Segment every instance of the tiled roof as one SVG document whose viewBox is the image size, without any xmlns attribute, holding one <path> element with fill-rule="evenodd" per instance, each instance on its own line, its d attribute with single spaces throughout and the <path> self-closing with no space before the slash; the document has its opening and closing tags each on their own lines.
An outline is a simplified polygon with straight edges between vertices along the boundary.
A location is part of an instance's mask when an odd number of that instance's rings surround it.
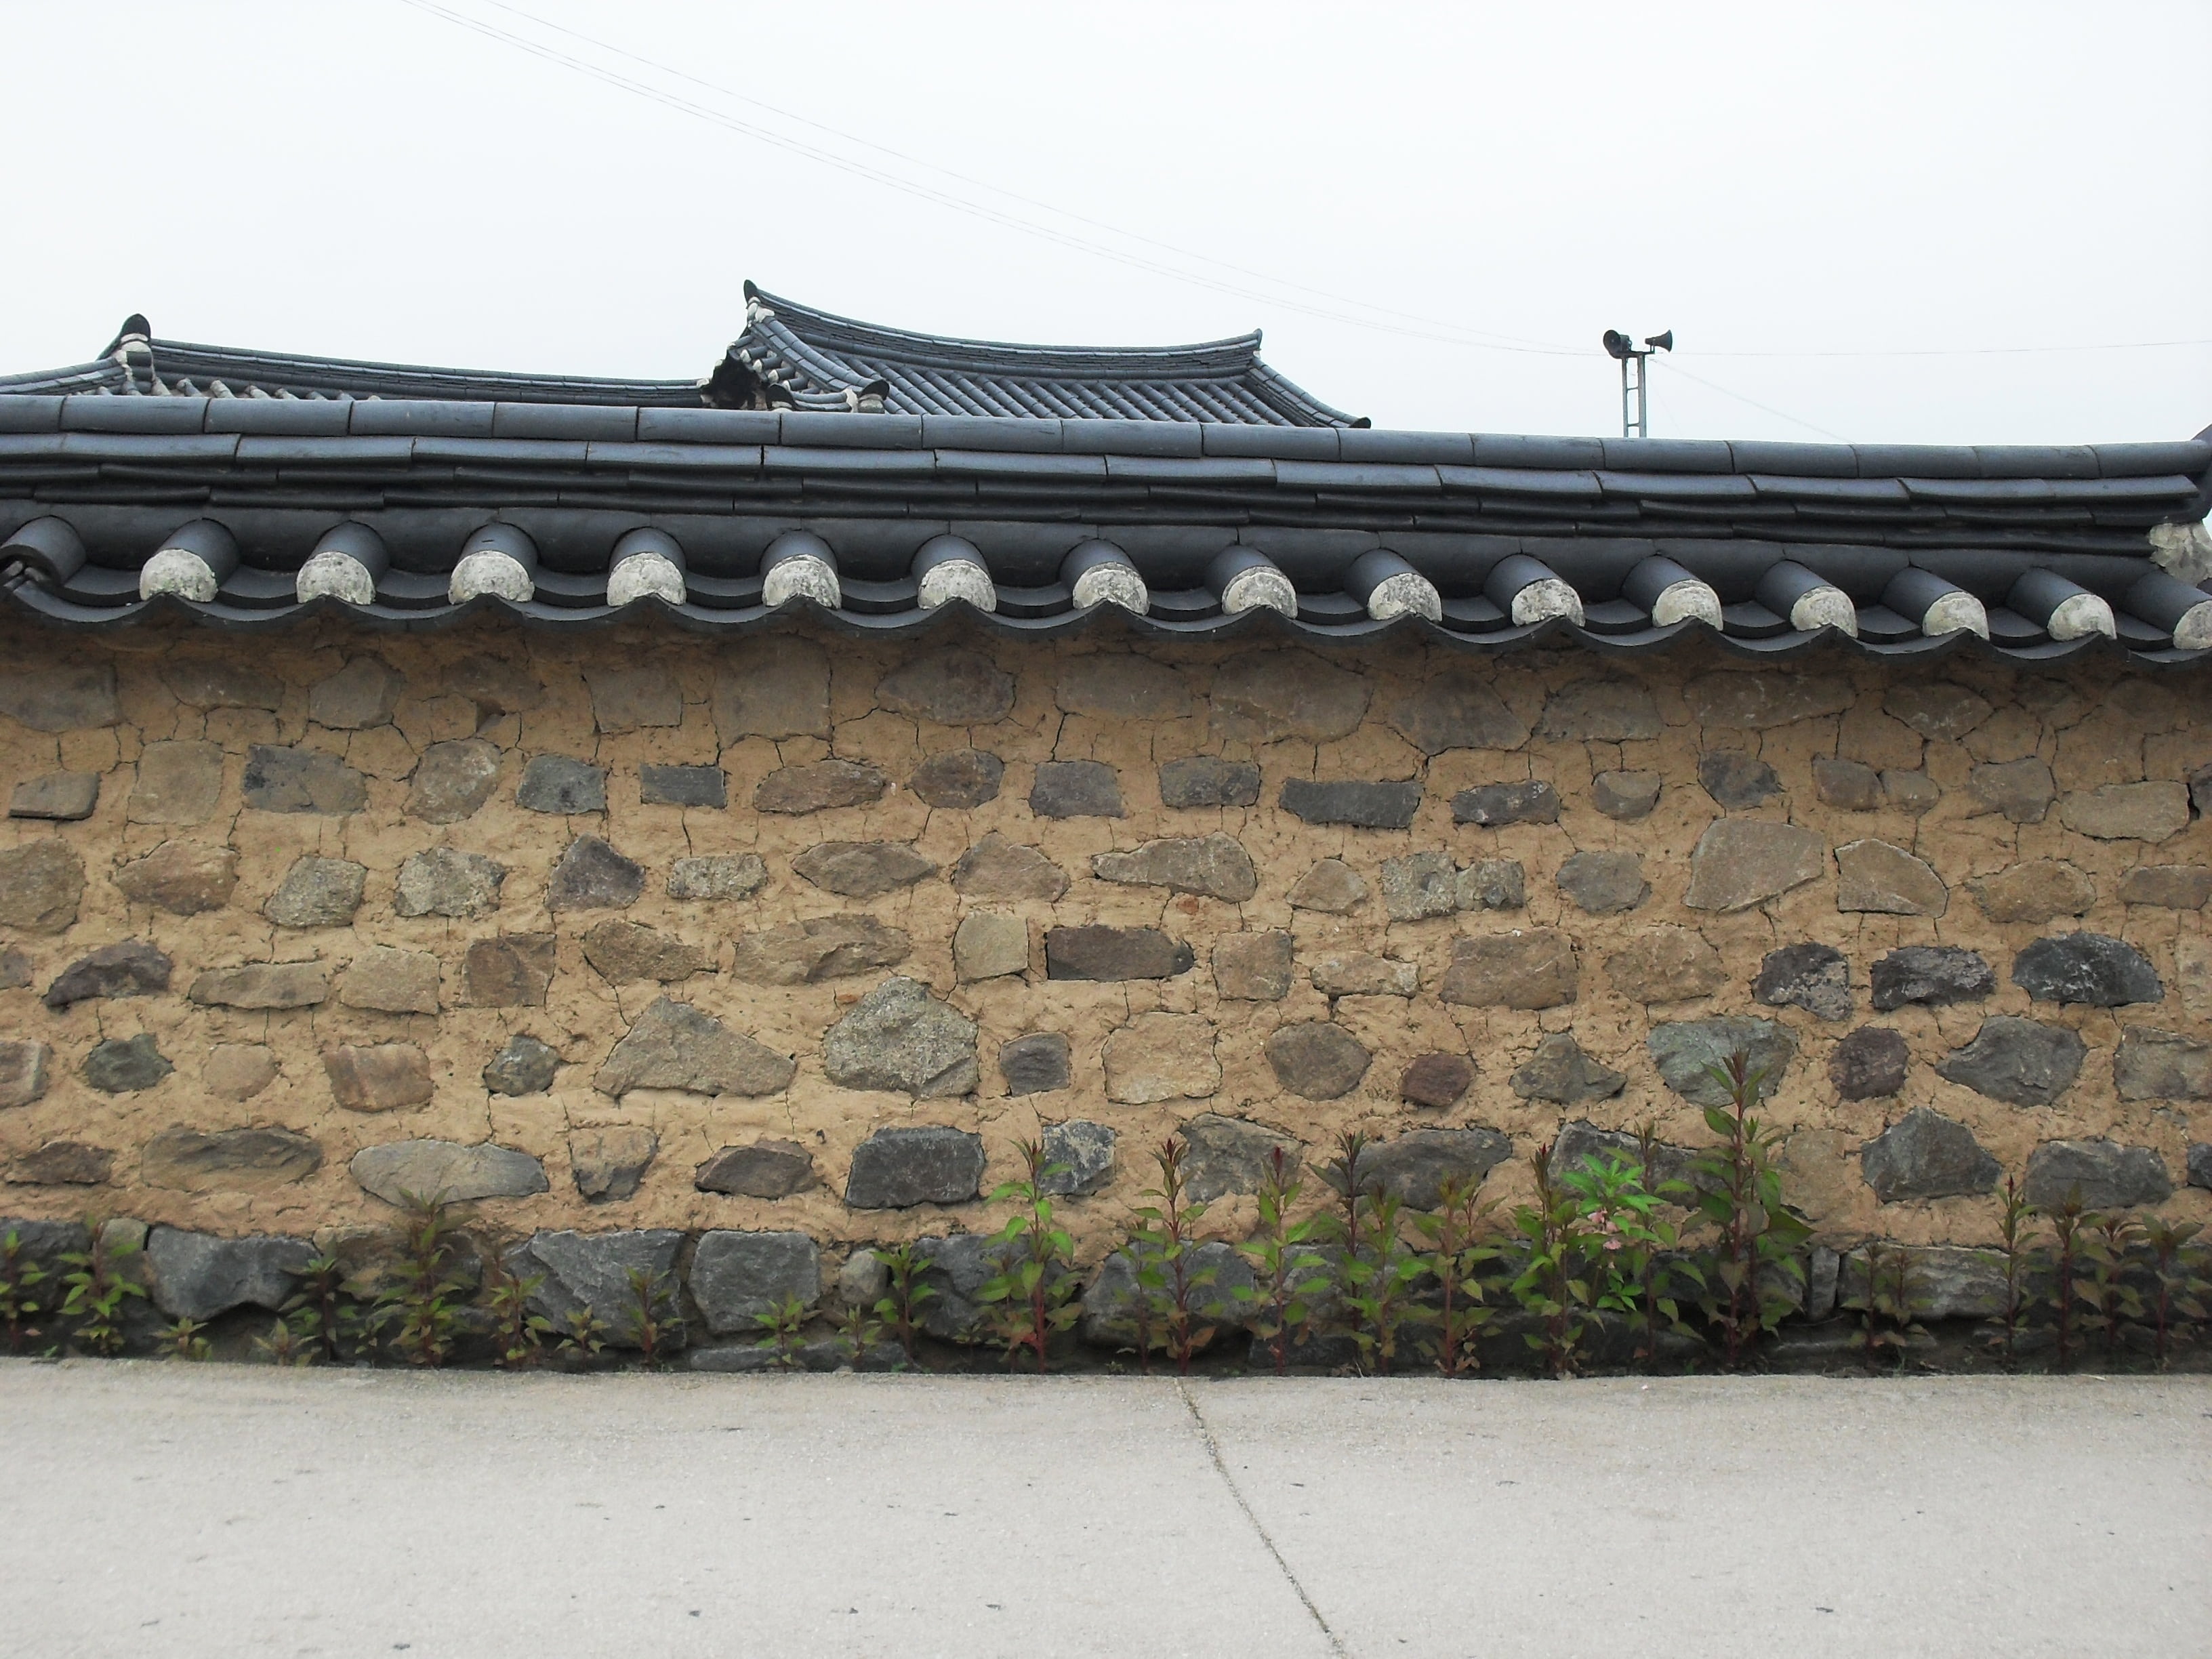
<svg viewBox="0 0 2212 1659">
<path fill-rule="evenodd" d="M 314 400 L 394 399 L 657 408 L 794 409 L 828 411 L 1345 427 L 1365 424 L 1319 403 L 1259 361 L 1260 334 L 1187 347 L 1092 349 L 1030 346 L 943 338 L 857 323 L 762 293 L 747 282 L 745 327 L 708 375 L 691 380 L 634 380 L 486 372 L 279 354 L 157 338 L 143 316 L 131 316 L 100 359 L 54 370 L 0 377 L 0 395 L 105 394 Z"/>
<path fill-rule="evenodd" d="M 1058 633 L 1118 617 L 1139 631 L 1191 636 L 1279 626 L 1318 640 L 1369 641 L 1419 629 L 1473 650 L 1577 641 L 1598 651 L 1650 649 L 1698 637 L 1760 655 L 1835 646 L 1885 657 L 1986 647 L 2026 661 L 2114 650 L 2159 663 L 2195 662 L 2212 642 L 2212 597 L 2152 562 L 2154 534 L 2185 574 L 2212 567 L 2201 539 L 2212 452 L 2208 441 L 2053 448 L 1810 446 L 1553 438 L 1268 426 L 410 400 L 335 401 L 0 395 L 0 583 L 17 606 L 64 625 L 111 625 L 181 607 L 214 624 L 252 629 L 334 611 L 369 627 L 440 626 L 489 607 L 550 626 L 604 624 L 633 605 L 690 629 L 746 631 L 818 606 L 828 625 L 870 633 L 933 628 L 972 607 L 1006 630 Z"/>
</svg>

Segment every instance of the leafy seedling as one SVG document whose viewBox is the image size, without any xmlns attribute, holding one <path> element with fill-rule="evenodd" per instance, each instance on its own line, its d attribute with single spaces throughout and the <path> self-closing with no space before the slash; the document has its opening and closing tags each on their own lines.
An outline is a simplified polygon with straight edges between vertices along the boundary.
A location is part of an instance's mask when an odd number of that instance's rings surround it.
<svg viewBox="0 0 2212 1659">
<path fill-rule="evenodd" d="M 755 1347 L 773 1352 L 775 1368 L 782 1370 L 795 1370 L 800 1363 L 800 1338 L 807 1316 L 806 1305 L 795 1297 L 788 1297 L 754 1316 L 755 1324 L 764 1333 Z"/>
<path fill-rule="evenodd" d="M 2009 1364 L 2017 1358 L 2019 1335 L 2026 1319 L 2030 1297 L 2030 1278 L 2036 1255 L 2027 1234 L 2027 1224 L 2033 1212 L 2017 1177 L 2008 1175 L 2003 1185 L 1999 1218 L 1999 1255 L 2004 1281 L 2004 1299 L 1989 1338 L 1990 1346 Z"/>
<path fill-rule="evenodd" d="M 2116 1214 L 2098 1217 L 2095 1225 L 2082 1231 L 2081 1255 L 2088 1271 L 2081 1288 L 2087 1310 L 2082 1324 L 2100 1333 L 2103 1352 L 2108 1358 L 2117 1352 L 2125 1328 L 2143 1320 L 2146 1311 L 2138 1291 L 2124 1277 L 2130 1256 L 2141 1237 L 2141 1227 L 2130 1218 Z"/>
<path fill-rule="evenodd" d="M 1911 1253 L 1906 1249 L 1875 1240 L 1866 1246 L 1867 1298 L 1861 1322 L 1863 1359 L 1872 1370 L 1886 1351 L 1901 1368 L 1912 1339 L 1927 1335 L 1917 1318 L 1922 1302 L 1914 1285 Z"/>
<path fill-rule="evenodd" d="M 1528 1252 L 1520 1272 L 1510 1288 L 1520 1307 L 1540 1321 L 1540 1329 L 1524 1334 L 1524 1341 L 1542 1358 L 1547 1370 L 1557 1380 L 1573 1376 L 1595 1301 L 1588 1274 L 1590 1244 L 1582 1230 L 1580 1200 L 1553 1171 L 1554 1142 L 1547 1141 L 1534 1150 L 1530 1161 L 1536 1201 L 1516 1206 L 1511 1220 Z"/>
<path fill-rule="evenodd" d="M 1010 1364 L 1024 1347 L 1033 1352 L 1039 1375 L 1047 1372 L 1048 1340 L 1073 1322 L 1080 1310 L 1070 1298 L 1076 1286 L 1073 1236 L 1054 1224 L 1054 1205 L 1043 1188 L 1049 1178 L 1067 1172 L 1068 1164 L 1047 1163 L 1041 1139 L 1020 1143 L 1024 1174 L 994 1188 L 991 1202 L 1013 1201 L 1018 1206 L 993 1237 L 1001 1269 L 979 1289 L 976 1300 L 991 1307 Z"/>
<path fill-rule="evenodd" d="M 2208 1317 L 2208 1297 L 2212 1297 L 2212 1283 L 2208 1283 L 2204 1252 L 2195 1242 L 2203 1224 L 2197 1222 L 2176 1222 L 2154 1215 L 2143 1224 L 2143 1238 L 2154 1267 L 2152 1317 L 2155 1362 L 2163 1370 L 2169 1363 L 2176 1316 L 2191 1323 L 2203 1323 Z"/>
<path fill-rule="evenodd" d="M 921 1280 L 929 1263 L 913 1243 L 875 1252 L 887 1275 L 887 1294 L 876 1304 L 873 1310 L 895 1335 L 910 1367 L 917 1364 L 915 1345 L 922 1304 L 935 1298 L 935 1290 Z"/>
<path fill-rule="evenodd" d="M 1316 1225 L 1311 1219 L 1291 1222 L 1289 1218 L 1303 1190 L 1296 1164 L 1279 1144 L 1271 1148 L 1257 1194 L 1260 1227 L 1254 1237 L 1237 1248 L 1254 1267 L 1254 1283 L 1234 1286 L 1231 1297 L 1246 1309 L 1246 1325 L 1269 1352 L 1277 1376 L 1286 1373 L 1288 1351 L 1294 1338 L 1302 1338 L 1310 1319 L 1311 1299 L 1328 1287 L 1325 1258 L 1308 1246 Z"/>
<path fill-rule="evenodd" d="M 625 1316 L 629 1345 L 638 1350 L 643 1367 L 649 1371 L 660 1370 L 670 1350 L 683 1345 L 687 1329 L 678 1307 L 676 1288 L 668 1273 L 635 1267 L 627 1273 L 629 1304 Z"/>
<path fill-rule="evenodd" d="M 1784 1206 L 1773 1158 L 1780 1133 L 1750 1115 L 1765 1073 L 1752 1067 L 1747 1052 L 1738 1050 L 1723 1065 L 1706 1068 L 1728 1092 L 1728 1104 L 1705 1109 L 1705 1121 L 1723 1144 L 1697 1159 L 1699 1208 L 1716 1230 L 1717 1237 L 1704 1301 L 1705 1317 L 1719 1332 L 1723 1361 L 1730 1370 L 1743 1364 L 1755 1343 L 1799 1304 L 1804 1285 L 1804 1266 L 1798 1251 L 1811 1232 L 1807 1224 Z"/>
<path fill-rule="evenodd" d="M 545 1273 L 520 1276 L 495 1257 L 486 1259 L 487 1305 L 493 1317 L 498 1364 L 504 1369 L 523 1369 L 533 1364 L 542 1356 L 544 1339 L 555 1332 L 554 1322 L 533 1310 L 532 1301 L 546 1280 Z"/>
<path fill-rule="evenodd" d="M 1672 1259 L 1680 1244 L 1680 1229 L 1660 1214 L 1662 1203 L 1690 1194 L 1690 1184 L 1674 1179 L 1646 1186 L 1657 1146 L 1656 1126 L 1647 1121 L 1638 1131 L 1639 1162 L 1629 1163 L 1609 1152 L 1585 1158 L 1581 1168 L 1563 1172 L 1558 1179 L 1577 1200 L 1578 1231 L 1583 1235 L 1592 1276 L 1595 1308 L 1622 1315 L 1633 1337 L 1632 1358 L 1648 1368 L 1656 1361 L 1661 1330 L 1688 1334 L 1690 1328 L 1682 1317 L 1677 1283 L 1703 1290 L 1703 1273 L 1694 1264 Z"/>
<path fill-rule="evenodd" d="M 1362 1369 L 1376 1375 L 1389 1375 L 1395 1358 L 1401 1327 L 1407 1320 L 1412 1290 L 1425 1271 L 1425 1259 L 1405 1243 L 1403 1203 L 1397 1196 L 1378 1190 L 1369 1200 L 1369 1218 L 1371 1243 L 1359 1264 L 1362 1270 L 1344 1297 L 1351 1333 L 1360 1353 Z"/>
<path fill-rule="evenodd" d="M 64 1253 L 60 1261 L 70 1270 L 61 1278 L 68 1291 L 58 1310 L 62 1317 L 72 1322 L 71 1340 L 93 1353 L 111 1356 L 120 1351 L 125 1340 L 125 1310 L 131 1299 L 144 1299 L 146 1289 L 130 1276 L 140 1247 L 136 1241 L 121 1236 L 111 1241 L 101 1221 L 88 1217 L 86 1224 L 91 1240 L 86 1251 Z"/>
<path fill-rule="evenodd" d="M 10 1229 L 0 1241 L 0 1323 L 4 1323 L 9 1353 L 20 1355 L 27 1340 L 39 1335 L 39 1329 L 30 1322 L 44 1306 L 33 1292 L 49 1275 L 24 1249 L 19 1230 Z"/>
<path fill-rule="evenodd" d="M 1154 1201 L 1134 1211 L 1139 1225 L 1128 1242 L 1138 1265 L 1138 1303 L 1149 1308 L 1151 1317 L 1140 1328 L 1140 1341 L 1148 1346 L 1151 1330 L 1157 1327 L 1179 1375 L 1187 1375 L 1192 1357 L 1210 1340 L 1224 1310 L 1219 1300 L 1207 1296 L 1218 1273 L 1215 1266 L 1200 1266 L 1196 1256 L 1202 1241 L 1196 1231 L 1209 1206 L 1188 1199 L 1187 1141 L 1170 1134 L 1155 1152 L 1160 1183 L 1141 1195 Z"/>
<path fill-rule="evenodd" d="M 571 1363 L 586 1364 L 605 1351 L 607 1325 L 587 1304 L 569 1310 L 560 1323 L 559 1354 Z"/>
<path fill-rule="evenodd" d="M 2102 1219 L 2086 1207 L 2077 1182 L 2057 1206 L 2043 1212 L 2051 1227 L 2051 1239 L 2043 1254 L 2048 1265 L 2049 1296 L 2053 1311 L 2057 1368 L 2063 1372 L 2070 1368 L 2077 1333 L 2075 1312 L 2081 1285 L 2079 1276 L 2086 1234 L 2093 1233 Z"/>
<path fill-rule="evenodd" d="M 317 1356 L 317 1347 L 313 1340 L 304 1335 L 292 1319 L 281 1315 L 273 1322 L 269 1335 L 252 1339 L 252 1347 L 278 1366 L 303 1368 L 312 1364 Z"/>
<path fill-rule="evenodd" d="M 443 1193 L 427 1197 L 403 1192 L 399 1260 L 386 1292 L 379 1297 L 373 1322 L 378 1329 L 390 1328 L 392 1344 L 413 1365 L 431 1368 L 444 1364 L 459 1334 L 468 1284 L 450 1271 L 459 1222 Z"/>
<path fill-rule="evenodd" d="M 205 1361 L 213 1352 L 210 1341 L 200 1334 L 206 1328 L 206 1322 L 181 1316 L 159 1332 L 159 1339 L 169 1359 L 192 1362 Z"/>
</svg>

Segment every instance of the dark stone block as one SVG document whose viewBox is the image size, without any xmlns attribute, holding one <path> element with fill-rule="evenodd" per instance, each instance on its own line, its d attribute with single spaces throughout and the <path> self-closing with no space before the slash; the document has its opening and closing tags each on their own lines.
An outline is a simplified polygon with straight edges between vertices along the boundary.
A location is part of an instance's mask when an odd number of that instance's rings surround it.
<svg viewBox="0 0 2212 1659">
<path fill-rule="evenodd" d="M 2160 1203 L 2172 1194 L 2173 1183 L 2154 1149 L 2098 1139 L 2048 1141 L 2038 1146 L 2029 1159 L 2024 1190 L 2029 1202 L 2045 1211 L 2063 1205 L 2078 1188 L 2082 1203 L 2091 1210 L 2102 1211 Z"/>
<path fill-rule="evenodd" d="M 1068 818 L 1082 817 L 1124 817 L 1126 812 L 1115 770 L 1109 766 L 1096 761 L 1059 761 L 1042 763 L 1037 768 L 1029 801 L 1032 811 L 1041 817 Z"/>
<path fill-rule="evenodd" d="M 2013 980 L 2036 1000 L 2108 1007 L 2161 1001 L 2164 988 L 2148 959 L 2132 945 L 2115 938 L 2087 931 L 2038 939 L 2020 953 L 2013 965 Z"/>
<path fill-rule="evenodd" d="M 1626 1086 L 1626 1074 L 1608 1068 L 1588 1055 L 1571 1033 L 1558 1033 L 1544 1036 L 1530 1060 L 1514 1073 L 1510 1083 L 1520 1097 L 1563 1104 L 1576 1104 L 1619 1095 Z"/>
<path fill-rule="evenodd" d="M 1195 962 L 1192 945 L 1153 928 L 1092 926 L 1048 928 L 1045 939 L 1048 978 L 1103 981 L 1167 979 L 1189 971 Z"/>
<path fill-rule="evenodd" d="M 61 1010 L 82 1000 L 152 995 L 168 989 L 173 963 L 169 957 L 146 941 L 130 939 L 97 949 L 70 964 L 48 988 L 43 1000 L 49 1009 Z"/>
<path fill-rule="evenodd" d="M 1752 986 L 1755 1000 L 1770 1006 L 1796 1006 L 1832 1022 L 1848 1018 L 1852 1012 L 1848 962 L 1841 951 L 1824 944 L 1810 942 L 1785 946 L 1767 955 Z"/>
<path fill-rule="evenodd" d="M 1920 1106 L 1864 1146 L 1862 1152 L 1863 1173 L 1881 1203 L 1983 1194 L 1992 1190 L 2002 1173 L 2002 1166 L 1978 1142 L 1967 1127 Z"/>
<path fill-rule="evenodd" d="M 110 1094 L 141 1091 L 154 1087 L 174 1070 L 173 1064 L 159 1052 L 153 1034 L 141 1033 L 127 1039 L 107 1039 L 95 1044 L 81 1066 L 81 1073 L 89 1087 Z"/>
<path fill-rule="evenodd" d="M 2073 1030 L 2016 1017 L 1996 1017 L 1985 1020 L 1973 1040 L 1937 1064 L 1938 1074 L 1990 1097 L 2023 1106 L 2047 1106 L 2055 1103 L 2076 1079 L 2087 1050 L 2084 1041 Z"/>
<path fill-rule="evenodd" d="M 1258 801 L 1261 781 L 1261 769 L 1255 763 L 1226 761 L 1214 757 L 1196 757 L 1164 763 L 1158 768 L 1158 784 L 1164 805 L 1182 809 L 1254 805 Z"/>
<path fill-rule="evenodd" d="M 1517 823 L 1557 823 L 1561 803 L 1555 787 L 1546 781 L 1486 784 L 1461 791 L 1453 797 L 1452 808 L 1455 823 L 1498 827 Z"/>
<path fill-rule="evenodd" d="M 1068 1087 L 1071 1080 L 1071 1048 L 1066 1037 L 1058 1032 L 1041 1032 L 1024 1035 L 1001 1046 L 997 1062 L 1010 1094 L 1016 1096 L 1056 1091 Z"/>
<path fill-rule="evenodd" d="M 241 799 L 246 806 L 271 812 L 341 815 L 362 811 L 368 801 L 365 776 L 333 755 L 320 750 L 258 744 L 251 747 L 241 780 Z"/>
<path fill-rule="evenodd" d="M 1465 1054 L 1433 1052 L 1413 1060 L 1401 1077 L 1400 1097 L 1414 1105 L 1442 1109 L 1455 1104 L 1465 1094 L 1476 1076 L 1476 1066 Z"/>
<path fill-rule="evenodd" d="M 1097 1193 L 1110 1183 L 1115 1168 L 1116 1132 L 1109 1127 L 1080 1119 L 1045 1126 L 1041 1135 L 1046 1168 L 1064 1165 L 1056 1174 L 1048 1173 L 1041 1177 L 1041 1190 L 1053 1195 L 1085 1195 Z"/>
<path fill-rule="evenodd" d="M 1310 824 L 1394 830 L 1409 828 L 1420 803 L 1422 788 L 1417 781 L 1314 781 L 1293 779 L 1285 781 L 1279 800 L 1282 809 Z"/>
<path fill-rule="evenodd" d="M 986 1160 L 980 1136 L 945 1126 L 881 1128 L 855 1148 L 844 1200 L 853 1208 L 904 1208 L 924 1203 L 957 1204 L 976 1199 Z"/>
<path fill-rule="evenodd" d="M 1893 951 L 1874 963 L 1869 975 L 1874 1009 L 1885 1012 L 1909 1004 L 1940 1006 L 1989 997 L 1996 988 L 1993 970 L 1981 955 L 1961 947 L 1912 945 Z"/>
<path fill-rule="evenodd" d="M 696 1170 L 694 1186 L 701 1191 L 770 1200 L 781 1199 L 818 1184 L 811 1155 L 799 1142 L 783 1139 L 763 1139 L 747 1146 L 725 1147 Z"/>
<path fill-rule="evenodd" d="M 519 1033 L 511 1036 L 495 1057 L 483 1067 L 482 1077 L 485 1087 L 493 1093 L 512 1097 L 544 1093 L 551 1087 L 560 1063 L 558 1052 L 536 1037 Z"/>
<path fill-rule="evenodd" d="M 645 763 L 640 769 L 641 805 L 720 810 L 727 805 L 727 775 L 719 767 Z"/>
<path fill-rule="evenodd" d="M 1492 1168 L 1512 1157 L 1512 1141 L 1506 1134 L 1485 1127 L 1452 1129 L 1416 1129 L 1369 1150 L 1360 1161 L 1359 1174 L 1363 1188 L 1373 1182 L 1413 1210 L 1434 1210 L 1442 1204 L 1444 1182 L 1455 1180 L 1468 1188 L 1479 1184 Z"/>
<path fill-rule="evenodd" d="M 1865 1025 L 1842 1040 L 1832 1054 L 1828 1066 L 1831 1081 L 1843 1100 L 1859 1100 L 1893 1097 L 1904 1085 L 1910 1054 L 1902 1034 L 1887 1028 Z"/>
<path fill-rule="evenodd" d="M 935 756 L 919 766 L 909 780 L 909 788 L 925 804 L 934 808 L 967 810 L 985 805 L 1000 795 L 1005 763 L 995 754 L 968 748 Z"/>
<path fill-rule="evenodd" d="M 643 891 L 644 872 L 641 866 L 620 854 L 605 841 L 592 836 L 582 836 L 573 842 L 556 864 L 546 886 L 545 903 L 548 909 L 609 908 L 624 908 L 635 902 Z"/>
<path fill-rule="evenodd" d="M 1700 785 L 1717 803 L 1727 809 L 1749 808 L 1784 793 L 1782 783 L 1771 766 L 1756 757 L 1739 751 L 1716 751 L 1701 757 L 1698 769 Z"/>
<path fill-rule="evenodd" d="M 606 811 L 606 769 L 574 757 L 543 754 L 529 761 L 517 790 L 516 803 L 527 811 L 560 815 L 599 813 Z"/>
<path fill-rule="evenodd" d="M 1291 1092 L 1310 1100 L 1336 1100 L 1358 1085 L 1372 1060 L 1369 1050 L 1343 1028 L 1328 1022 L 1302 1022 L 1279 1027 L 1266 1041 L 1265 1054 L 1279 1083 Z"/>
</svg>

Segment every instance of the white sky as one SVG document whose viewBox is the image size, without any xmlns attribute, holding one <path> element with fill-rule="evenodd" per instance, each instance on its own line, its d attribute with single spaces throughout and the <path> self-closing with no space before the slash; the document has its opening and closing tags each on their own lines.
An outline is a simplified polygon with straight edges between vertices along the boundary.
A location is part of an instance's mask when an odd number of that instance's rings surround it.
<svg viewBox="0 0 2212 1659">
<path fill-rule="evenodd" d="M 1164 4 L 783 4 L 438 0 L 434 3 L 739 121 L 1237 293 L 1090 253 L 868 180 L 471 32 L 406 1 L 0 3 L 12 159 L 0 175 L 0 371 L 88 360 L 134 309 L 173 338 L 466 367 L 678 377 L 703 375 L 741 323 L 740 279 L 849 316 L 933 332 L 1073 343 L 1185 342 L 1265 326 L 1267 359 L 1325 400 L 1388 427 L 1617 432 L 1618 373 L 1596 344 L 1604 328 L 1676 331 L 1682 349 L 1654 370 L 1653 434 L 2048 442 L 2186 436 L 2212 420 L 2212 110 L 2198 72 L 2212 53 L 2212 3 L 1728 6 Z M 2167 341 L 2199 343 L 2153 349 L 1841 357 L 1802 355 Z M 786 112 L 777 115 L 554 31 L 556 24 Z M 1479 349 L 1468 331 L 1541 344 L 1537 352 Z"/>
</svg>

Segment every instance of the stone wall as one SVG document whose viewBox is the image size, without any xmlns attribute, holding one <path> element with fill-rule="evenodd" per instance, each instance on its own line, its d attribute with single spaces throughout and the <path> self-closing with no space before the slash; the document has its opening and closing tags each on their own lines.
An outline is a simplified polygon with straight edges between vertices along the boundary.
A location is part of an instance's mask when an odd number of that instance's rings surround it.
<svg viewBox="0 0 2212 1659">
<path fill-rule="evenodd" d="M 261 639 L 179 629 L 0 633 L 0 1214 L 59 1218 L 95 1211 L 214 1235 L 305 1234 L 388 1222 L 402 1190 L 450 1190 L 497 1232 L 662 1229 L 807 1234 L 828 1275 L 852 1246 L 994 1225 L 986 1194 L 1041 1127 L 1073 1166 L 1066 1216 L 1095 1262 L 1152 1177 L 1149 1148 L 1182 1129 L 1224 1231 L 1249 1223 L 1259 1158 L 1278 1139 L 1316 1149 L 1352 1125 L 1389 1139 L 1383 1171 L 1417 1203 L 1446 1170 L 1482 1170 L 1506 1201 L 1526 1190 L 1519 1155 L 1567 1126 L 1580 1141 L 1654 1116 L 1670 1141 L 1702 1144 L 1698 1062 L 1742 1042 L 1775 1063 L 1790 1194 L 1831 1243 L 1987 1240 L 1998 1173 L 2025 1170 L 2036 1188 L 2212 1217 L 2212 839 L 2190 781 L 2212 757 L 2206 681 L 2087 665 L 2033 675 L 1972 659 L 1887 669 L 1840 654 L 1779 670 L 1690 653 L 1608 661 L 1575 651 L 1487 659 L 1396 645 L 1328 656 L 1277 643 L 872 641 L 781 635 L 717 645 L 658 631 L 374 635 L 334 626 Z"/>
</svg>

